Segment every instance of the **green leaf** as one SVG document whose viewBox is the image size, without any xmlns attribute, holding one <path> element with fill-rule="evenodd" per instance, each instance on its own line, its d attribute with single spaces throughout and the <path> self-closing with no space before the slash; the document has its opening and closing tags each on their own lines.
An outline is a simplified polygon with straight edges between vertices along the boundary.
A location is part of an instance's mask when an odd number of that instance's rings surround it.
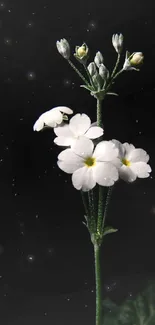
<svg viewBox="0 0 155 325">
<path fill-rule="evenodd" d="M 134 303 L 135 307 L 137 311 L 138 317 L 141 321 L 141 322 L 145 324 L 147 323 L 147 319 L 149 318 L 150 314 L 149 306 L 149 302 L 147 298 L 144 293 L 138 296 L 137 297 Z"/>
<path fill-rule="evenodd" d="M 118 324 L 121 325 L 132 325 L 130 324 L 140 325 L 139 322 L 138 315 L 137 317 L 136 309 L 134 307 L 134 302 L 132 300 L 128 300 L 121 306 L 120 311 L 118 318 Z"/>
<path fill-rule="evenodd" d="M 118 324 L 117 320 L 120 308 L 118 305 L 108 298 L 107 298 L 102 302 L 103 308 L 103 312 L 104 318 L 103 325 L 118 325 Z"/>
<path fill-rule="evenodd" d="M 111 310 L 113 312 L 117 310 L 118 312 L 118 308 L 119 308 L 117 304 L 107 297 L 107 298 L 103 300 L 102 304 L 105 311 L 107 310 Z"/>
<path fill-rule="evenodd" d="M 155 283 L 153 283 L 141 294 L 138 295 L 134 300 L 132 299 L 128 299 L 120 306 L 117 305 L 108 299 L 108 298 L 103 301 L 104 317 L 103 325 L 155 325 Z"/>
<path fill-rule="evenodd" d="M 150 287 L 141 294 L 138 295 L 134 301 L 129 300 L 124 303 L 120 311 L 120 314 L 118 320 L 118 324 L 121 325 L 129 325 L 133 324 L 140 325 L 154 325 L 155 323 L 155 299 L 154 290 Z M 153 296 L 153 301 L 152 299 Z"/>
<path fill-rule="evenodd" d="M 115 229 L 109 226 L 108 226 L 104 228 L 103 232 L 103 236 L 106 236 L 108 234 L 114 233 L 118 231 L 118 229 Z"/>
</svg>

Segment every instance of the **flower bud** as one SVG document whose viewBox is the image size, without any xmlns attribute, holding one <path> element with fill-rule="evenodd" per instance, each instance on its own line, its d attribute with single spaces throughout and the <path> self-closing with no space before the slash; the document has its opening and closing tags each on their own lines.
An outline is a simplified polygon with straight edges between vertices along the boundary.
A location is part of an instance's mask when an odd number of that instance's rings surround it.
<svg viewBox="0 0 155 325">
<path fill-rule="evenodd" d="M 91 62 L 88 66 L 87 68 L 91 76 L 94 76 L 96 73 L 97 72 L 95 63 L 93 62 Z"/>
<path fill-rule="evenodd" d="M 103 80 L 106 80 L 109 76 L 109 72 L 103 63 L 101 65 L 100 63 L 99 70 L 99 74 Z"/>
<path fill-rule="evenodd" d="M 78 61 L 82 62 L 80 63 L 84 63 L 86 62 L 88 58 L 89 52 L 88 46 L 84 43 L 83 42 L 82 46 L 78 47 L 80 46 L 76 46 L 74 55 Z"/>
<path fill-rule="evenodd" d="M 103 57 L 101 53 L 101 52 L 98 51 L 96 54 L 95 59 L 94 57 L 94 61 L 97 67 L 99 68 L 100 64 L 104 63 L 103 62 Z"/>
<path fill-rule="evenodd" d="M 125 63 L 124 61 L 123 69 L 126 70 L 135 70 L 139 71 L 138 66 L 139 68 L 142 63 L 143 63 L 144 57 L 142 52 L 134 52 L 134 53 L 130 55 L 130 54 L 127 50 L 126 54 Z"/>
<path fill-rule="evenodd" d="M 123 46 L 123 35 L 121 34 L 117 35 L 119 34 L 113 34 L 112 39 L 112 43 L 116 51 L 116 52 L 120 54 L 122 50 Z"/>
<path fill-rule="evenodd" d="M 56 44 L 58 51 L 64 58 L 68 60 L 70 56 L 70 46 L 67 40 L 63 38 L 64 39 L 60 39 L 62 40 L 56 42 Z"/>
<path fill-rule="evenodd" d="M 130 64 L 135 66 L 139 65 L 143 63 L 144 57 L 142 52 L 135 52 L 130 60 Z"/>
</svg>

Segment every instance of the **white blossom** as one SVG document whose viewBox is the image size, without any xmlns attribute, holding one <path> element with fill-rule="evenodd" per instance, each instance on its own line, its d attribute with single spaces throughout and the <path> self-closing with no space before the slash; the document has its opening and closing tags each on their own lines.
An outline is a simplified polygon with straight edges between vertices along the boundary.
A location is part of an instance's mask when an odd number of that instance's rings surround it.
<svg viewBox="0 0 155 325">
<path fill-rule="evenodd" d="M 43 129 L 45 125 L 46 126 L 51 127 L 53 128 L 62 123 L 63 119 L 65 119 L 68 117 L 63 113 L 68 114 L 73 114 L 73 112 L 70 108 L 63 106 L 58 106 L 43 113 L 35 123 L 33 127 L 34 132 L 35 131 L 39 131 Z"/>
<path fill-rule="evenodd" d="M 67 173 L 72 174 L 72 181 L 73 185 L 77 190 L 88 191 L 95 187 L 96 183 L 103 186 L 113 186 L 114 182 L 118 180 L 118 170 L 112 161 L 116 162 L 118 154 L 118 150 L 115 145 L 112 141 L 101 141 L 94 149 L 94 145 L 93 141 L 85 137 L 81 136 L 74 144 L 71 148 L 62 151 L 58 156 L 58 161 L 57 163 L 60 169 Z"/>
<path fill-rule="evenodd" d="M 131 182 L 135 181 L 137 177 L 140 178 L 146 178 L 150 176 L 149 173 L 151 172 L 151 168 L 149 164 L 146 163 L 149 161 L 149 156 L 145 150 L 138 148 L 137 149 L 131 144 L 127 143 L 123 143 L 123 144 L 117 140 L 113 139 L 112 141 L 118 149 L 119 151 L 119 155 L 118 155 L 121 165 L 118 165 L 118 159 L 115 164 L 118 168 L 119 174 L 121 179 L 125 180 L 123 181 Z"/>
<path fill-rule="evenodd" d="M 78 113 L 70 119 L 69 123 L 67 124 L 64 123 L 54 129 L 54 131 L 57 136 L 54 140 L 55 143 L 60 146 L 72 146 L 75 142 L 80 136 L 84 136 L 91 139 L 95 139 L 103 135 L 104 130 L 100 127 L 91 125 L 91 121 L 89 117 L 85 114 L 80 114 Z"/>
</svg>

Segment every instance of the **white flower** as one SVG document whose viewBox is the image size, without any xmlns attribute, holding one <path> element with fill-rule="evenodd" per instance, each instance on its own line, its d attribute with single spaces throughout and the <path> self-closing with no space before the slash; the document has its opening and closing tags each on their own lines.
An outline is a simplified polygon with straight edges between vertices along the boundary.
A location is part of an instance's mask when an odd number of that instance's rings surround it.
<svg viewBox="0 0 155 325">
<path fill-rule="evenodd" d="M 72 174 L 72 181 L 73 185 L 77 190 L 88 191 L 95 187 L 96 183 L 103 186 L 113 186 L 114 182 L 118 180 L 118 170 L 113 164 L 113 160 L 116 160 L 118 155 L 118 150 L 115 145 L 112 141 L 102 141 L 94 148 L 93 141 L 87 138 L 82 136 L 75 143 L 73 147 L 62 151 L 58 156 L 58 161 L 57 163 L 60 169 L 67 173 Z"/>
<path fill-rule="evenodd" d="M 63 120 L 67 118 L 67 116 L 63 114 L 65 113 L 68 114 L 73 114 L 73 112 L 70 108 L 63 106 L 58 106 L 42 114 L 39 118 L 35 123 L 33 127 L 34 132 L 35 131 L 39 131 L 43 129 L 45 125 L 53 128 L 57 126 L 57 124 L 61 124 Z"/>
<path fill-rule="evenodd" d="M 56 42 L 56 44 L 58 51 L 64 58 L 68 60 L 70 56 L 70 46 L 67 40 L 63 38 L 64 39 L 60 39 L 62 40 Z"/>
<path fill-rule="evenodd" d="M 62 125 L 55 128 L 54 127 L 54 131 L 57 136 L 54 140 L 55 143 L 60 146 L 72 146 L 75 142 L 80 136 L 84 136 L 91 139 L 95 139 L 103 135 L 103 130 L 101 127 L 95 126 L 91 126 L 91 121 L 89 117 L 85 114 L 77 114 L 71 118 L 69 122 L 69 124 L 62 124 Z"/>
<path fill-rule="evenodd" d="M 142 149 L 137 149 L 131 144 L 125 143 L 123 144 L 116 140 L 112 140 L 112 141 L 119 150 L 119 157 L 121 164 L 119 168 L 116 161 L 116 166 L 118 166 L 120 178 L 122 178 L 124 181 L 131 182 L 135 181 L 137 177 L 140 178 L 145 178 L 149 177 L 149 173 L 151 172 L 151 167 L 147 163 L 149 160 L 149 155 Z"/>
<path fill-rule="evenodd" d="M 123 35 L 121 34 L 117 35 L 119 34 L 113 34 L 112 39 L 112 43 L 116 51 L 116 52 L 120 54 L 122 50 L 123 46 Z"/>
</svg>

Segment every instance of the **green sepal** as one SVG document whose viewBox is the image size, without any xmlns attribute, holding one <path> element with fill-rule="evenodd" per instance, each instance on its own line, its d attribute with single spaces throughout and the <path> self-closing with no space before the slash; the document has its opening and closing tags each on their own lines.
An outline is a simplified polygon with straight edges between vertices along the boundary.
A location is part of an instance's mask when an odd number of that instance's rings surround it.
<svg viewBox="0 0 155 325">
<path fill-rule="evenodd" d="M 92 90 L 91 95 L 97 99 L 102 100 L 103 100 L 106 94 L 105 91 L 105 89 L 103 89 L 99 91 L 93 91 Z"/>
<path fill-rule="evenodd" d="M 86 223 L 82 221 L 83 224 L 88 228 L 87 224 Z"/>
<path fill-rule="evenodd" d="M 80 87 L 84 88 L 90 91 L 93 91 L 95 89 L 90 85 L 91 86 L 84 85 L 80 85 Z"/>
<path fill-rule="evenodd" d="M 116 93 L 112 92 L 108 92 L 108 93 L 105 94 L 107 95 L 109 95 L 120 96 Z"/>
<path fill-rule="evenodd" d="M 63 120 L 66 121 L 68 121 L 68 116 L 64 114 L 63 116 Z"/>
<path fill-rule="evenodd" d="M 82 221 L 82 222 L 88 229 L 88 218 L 85 214 L 84 217 L 86 221 L 86 223 Z"/>
<path fill-rule="evenodd" d="M 103 232 L 103 236 L 106 236 L 108 234 L 114 233 L 118 231 L 118 229 L 115 229 L 109 226 L 108 226 L 104 228 Z"/>
</svg>

